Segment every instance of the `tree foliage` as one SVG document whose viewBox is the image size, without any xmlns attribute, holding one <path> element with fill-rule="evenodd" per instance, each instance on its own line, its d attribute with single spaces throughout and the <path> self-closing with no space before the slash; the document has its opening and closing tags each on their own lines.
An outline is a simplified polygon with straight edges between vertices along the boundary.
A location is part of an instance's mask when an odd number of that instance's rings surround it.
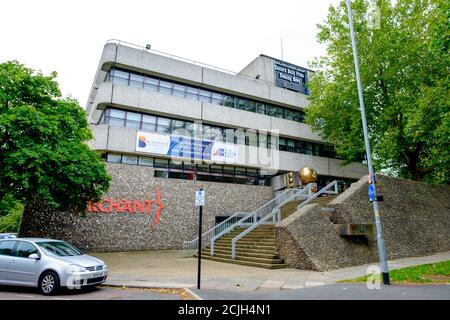
<svg viewBox="0 0 450 320">
<path fill-rule="evenodd" d="M 0 233 L 7 232 L 11 232 L 15 233 L 18 232 L 20 222 L 24 207 L 22 203 L 14 198 L 13 196 L 9 194 L 3 198 L 0 202 Z"/>
<path fill-rule="evenodd" d="M 376 168 L 407 178 L 438 183 L 450 183 L 450 99 L 449 90 L 450 78 L 449 33 L 450 3 L 446 0 L 354 0 L 352 4 L 362 83 L 372 151 Z M 350 162 L 364 151 L 363 135 L 346 5 L 343 0 L 338 6 L 330 6 L 326 21 L 319 25 L 318 41 L 327 46 L 327 55 L 316 59 L 311 66 L 317 71 L 310 81 L 311 103 L 307 111 L 307 121 L 328 142 L 334 145 L 338 154 Z M 377 7 L 381 18 L 379 27 L 371 25 L 370 12 Z"/>
<path fill-rule="evenodd" d="M 62 97 L 56 80 L 56 73 L 47 76 L 26 67 L 15 61 L 0 64 L 0 201 L 9 196 L 26 204 L 37 198 L 45 201 L 51 206 L 80 212 L 85 209 L 88 200 L 96 201 L 109 187 L 110 178 L 107 174 L 104 162 L 96 152 L 89 149 L 86 143 L 92 136 L 85 113 L 76 100 Z"/>
</svg>

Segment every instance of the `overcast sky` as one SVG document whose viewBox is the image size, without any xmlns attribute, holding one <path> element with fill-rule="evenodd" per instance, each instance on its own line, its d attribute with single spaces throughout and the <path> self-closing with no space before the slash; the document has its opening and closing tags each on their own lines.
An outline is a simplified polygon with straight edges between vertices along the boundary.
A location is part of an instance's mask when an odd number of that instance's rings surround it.
<svg viewBox="0 0 450 320">
<path fill-rule="evenodd" d="M 169 1 L 129 0 L 124 1 L 114 0 L 71 1 L 65 0 L 5 0 L 0 3 L 0 63 L 15 59 L 35 69 L 39 69 L 47 74 L 54 70 L 58 72 L 58 80 L 64 95 L 70 94 L 85 106 L 103 46 L 108 39 L 118 39 L 145 46 L 148 42 L 154 49 L 234 71 L 239 71 L 261 53 L 281 59 L 280 38 L 283 36 L 284 60 L 306 67 L 308 61 L 326 52 L 316 41 L 316 24 L 325 20 L 329 4 L 336 4 L 340 0 L 225 0 L 173 0 Z"/>
</svg>

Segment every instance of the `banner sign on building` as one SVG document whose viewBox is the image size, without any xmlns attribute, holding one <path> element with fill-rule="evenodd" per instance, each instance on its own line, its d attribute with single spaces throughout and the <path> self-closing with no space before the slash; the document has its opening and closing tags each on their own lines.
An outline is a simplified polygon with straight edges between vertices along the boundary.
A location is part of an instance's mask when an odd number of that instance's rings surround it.
<svg viewBox="0 0 450 320">
<path fill-rule="evenodd" d="M 209 160 L 217 162 L 234 163 L 238 162 L 238 150 L 236 145 L 228 143 L 216 141 L 201 140 L 193 139 L 189 137 L 179 136 L 165 135 L 138 131 L 136 138 L 136 151 L 139 152 L 158 154 L 173 157 Z"/>
<path fill-rule="evenodd" d="M 279 61 L 274 62 L 275 84 L 276 86 L 293 90 L 299 92 L 303 93 L 308 94 L 307 88 L 304 86 L 307 82 L 307 70 L 297 66 Z"/>
</svg>

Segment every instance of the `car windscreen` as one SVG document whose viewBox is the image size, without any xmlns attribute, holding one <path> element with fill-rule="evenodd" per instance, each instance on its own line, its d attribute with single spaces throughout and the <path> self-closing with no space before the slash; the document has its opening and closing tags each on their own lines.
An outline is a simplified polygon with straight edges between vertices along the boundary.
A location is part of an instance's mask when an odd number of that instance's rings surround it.
<svg viewBox="0 0 450 320">
<path fill-rule="evenodd" d="M 36 242 L 36 244 L 47 252 L 51 253 L 57 256 L 74 256 L 83 255 L 83 254 L 80 250 L 73 246 L 68 243 L 59 241 L 49 241 L 47 242 Z"/>
</svg>

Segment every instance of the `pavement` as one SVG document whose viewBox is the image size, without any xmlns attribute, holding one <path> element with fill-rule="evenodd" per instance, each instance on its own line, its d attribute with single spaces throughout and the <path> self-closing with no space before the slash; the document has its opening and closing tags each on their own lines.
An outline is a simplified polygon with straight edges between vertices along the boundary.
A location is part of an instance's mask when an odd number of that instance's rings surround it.
<svg viewBox="0 0 450 320">
<path fill-rule="evenodd" d="M 0 300 L 182 300 L 183 297 L 187 297 L 185 293 L 182 294 L 174 292 L 170 293 L 165 293 L 154 290 L 131 288 L 114 288 L 101 286 L 79 290 L 62 290 L 53 296 L 45 296 L 41 295 L 37 288 L 16 287 L 10 286 L 0 286 Z M 190 295 L 188 298 L 193 299 Z"/>
<path fill-rule="evenodd" d="M 370 264 L 354 267 L 323 272 L 301 270 L 288 268 L 284 269 L 274 270 L 230 264 L 207 260 L 202 260 L 201 290 L 231 291 L 249 293 L 258 291 L 260 293 L 265 290 L 282 291 L 286 289 L 294 290 L 333 284 L 339 281 L 356 278 L 365 275 Z M 197 258 L 184 257 L 182 251 L 170 250 L 168 251 L 147 251 L 103 253 L 90 253 L 106 262 L 110 271 L 106 284 L 112 286 L 122 286 L 142 288 L 195 288 L 197 279 Z M 422 264 L 432 263 L 440 261 L 450 260 L 450 251 L 421 257 L 406 258 L 388 261 L 390 270 Z"/>
<path fill-rule="evenodd" d="M 203 300 L 450 300 L 450 285 L 431 285 L 409 286 L 401 286 L 397 285 L 383 286 L 379 289 L 375 289 L 369 290 L 365 284 L 328 284 L 330 285 L 319 286 L 308 288 L 289 290 L 259 290 L 255 291 L 217 290 L 203 290 L 191 289 L 193 293 Z"/>
</svg>

